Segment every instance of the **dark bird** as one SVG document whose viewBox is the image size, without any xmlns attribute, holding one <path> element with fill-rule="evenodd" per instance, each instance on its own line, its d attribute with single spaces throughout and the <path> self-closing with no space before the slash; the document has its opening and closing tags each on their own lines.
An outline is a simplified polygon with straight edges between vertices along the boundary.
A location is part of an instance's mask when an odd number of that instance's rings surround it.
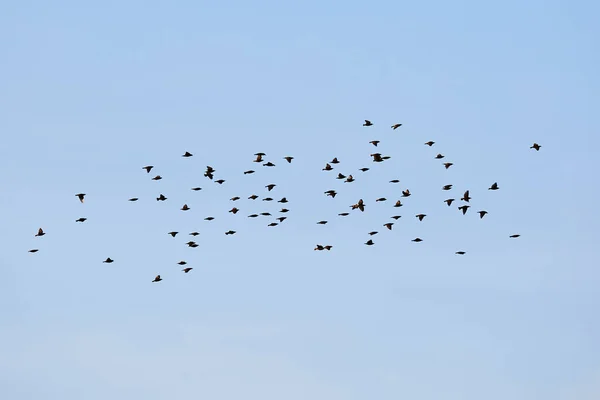
<svg viewBox="0 0 600 400">
<path fill-rule="evenodd" d="M 415 217 L 419 219 L 419 221 L 422 221 L 426 215 L 427 214 L 417 214 Z"/>
<path fill-rule="evenodd" d="M 382 158 L 381 156 L 382 160 L 387 160 L 391 158 L 390 156 L 382 156 Z"/>
<path fill-rule="evenodd" d="M 388 230 L 392 230 L 392 226 L 395 224 L 391 222 L 389 222 L 382 225 L 385 226 Z"/>
<path fill-rule="evenodd" d="M 349 175 L 345 181 L 345 183 L 350 183 L 354 181 L 355 181 L 355 180 L 352 175 Z"/>
<path fill-rule="evenodd" d="M 258 214 L 252 214 L 247 217 L 254 218 L 258 217 Z"/>
<path fill-rule="evenodd" d="M 420 242 L 424 241 L 420 238 L 418 237 L 412 240 L 414 242 Z"/>
<path fill-rule="evenodd" d="M 240 199 L 240 197 L 236 196 L 234 197 L 233 197 L 229 200 L 232 201 L 236 201 Z"/>
<path fill-rule="evenodd" d="M 375 200 L 377 202 L 382 202 L 388 200 L 384 197 L 382 197 Z"/>
<path fill-rule="evenodd" d="M 367 233 L 369 234 L 367 235 L 373 236 L 379 233 L 376 231 L 372 231 Z"/>
<path fill-rule="evenodd" d="M 460 199 L 466 202 L 469 202 L 471 198 L 469 194 L 469 190 L 467 190 L 466 192 L 465 190 L 463 197 Z"/>
<path fill-rule="evenodd" d="M 182 156 L 183 157 L 187 157 L 185 158 L 190 157 L 194 155 L 186 151 Z"/>
<path fill-rule="evenodd" d="M 35 253 L 39 251 L 39 249 L 32 249 L 27 252 L 34 253 Z"/>
<path fill-rule="evenodd" d="M 380 143 L 380 141 L 378 140 L 373 140 L 368 143 L 375 145 L 373 146 L 377 147 L 378 143 Z"/>
<path fill-rule="evenodd" d="M 499 188 L 497 182 L 495 182 L 487 189 L 490 190 L 498 190 Z"/>
<path fill-rule="evenodd" d="M 268 190 L 269 191 L 270 191 L 277 185 L 275 184 L 270 184 L 265 186 Z"/>
<path fill-rule="evenodd" d="M 509 238 L 517 238 L 521 236 L 520 234 L 512 234 L 514 235 L 510 235 Z"/>
<path fill-rule="evenodd" d="M 203 220 L 211 221 L 215 219 L 214 217 L 210 216 L 208 217 L 207 217 Z"/>
<path fill-rule="evenodd" d="M 435 159 L 441 159 L 445 157 L 441 154 L 437 154 L 435 157 Z"/>
<path fill-rule="evenodd" d="M 449 185 L 444 185 L 442 188 L 442 190 L 451 190 L 453 185 L 451 184 L 447 184 Z"/>
<path fill-rule="evenodd" d="M 144 169 L 148 172 L 146 173 L 150 173 L 150 171 L 155 167 L 153 166 L 145 166 L 141 168 Z"/>
<path fill-rule="evenodd" d="M 328 171 L 333 170 L 333 166 L 332 168 L 331 166 L 328 162 L 325 167 L 321 170 Z"/>
<path fill-rule="evenodd" d="M 198 247 L 199 245 L 196 243 L 192 243 L 194 244 L 190 244 L 189 247 L 194 248 Z"/>
<path fill-rule="evenodd" d="M 281 222 L 282 222 L 286 219 L 288 218 L 284 216 L 282 217 L 275 218 L 278 220 Z"/>
<path fill-rule="evenodd" d="M 203 189 L 200 187 L 195 187 L 190 190 L 196 191 L 199 191 Z"/>
<path fill-rule="evenodd" d="M 324 246 L 322 245 L 317 244 L 315 248 L 313 249 L 316 251 L 320 251 L 324 250 Z"/>
<path fill-rule="evenodd" d="M 450 162 L 447 162 L 443 164 L 446 170 L 447 169 L 448 169 L 454 164 Z"/>
<path fill-rule="evenodd" d="M 402 205 L 401 201 L 399 200 L 398 199 L 394 205 L 394 207 L 401 207 Z"/>
<path fill-rule="evenodd" d="M 238 208 L 234 207 L 230 210 L 228 211 L 231 213 L 236 214 L 239 210 Z"/>
<path fill-rule="evenodd" d="M 435 142 L 433 141 L 429 141 L 423 144 L 427 145 L 431 147 L 434 143 L 435 145 Z"/>
<path fill-rule="evenodd" d="M 159 175 L 158 175 L 153 178 L 152 179 L 152 180 L 157 181 L 162 179 L 163 178 Z"/>
<path fill-rule="evenodd" d="M 401 182 L 397 179 L 394 179 L 394 180 L 389 181 L 389 183 L 395 183 L 393 184 L 398 183 Z"/>
<path fill-rule="evenodd" d="M 188 267 L 181 270 L 185 273 L 187 273 L 193 269 L 192 267 Z"/>
<path fill-rule="evenodd" d="M 263 166 L 269 167 L 273 167 L 276 165 L 271 162 L 266 162 L 268 163 L 263 164 Z"/>
<path fill-rule="evenodd" d="M 451 198 L 449 199 L 444 200 L 445 203 L 449 206 L 451 206 L 452 202 L 456 199 Z"/>
<path fill-rule="evenodd" d="M 133 202 L 134 202 L 139 200 L 140 199 L 133 197 L 135 198 L 131 198 L 127 200 Z"/>
<path fill-rule="evenodd" d="M 249 195 L 248 199 L 254 200 L 258 198 L 258 196 L 254 194 L 250 196 Z"/>
<path fill-rule="evenodd" d="M 113 260 L 109 257 L 110 258 L 108 258 L 104 261 L 102 262 L 105 263 L 112 263 L 115 261 Z"/>
<path fill-rule="evenodd" d="M 158 198 L 155 199 L 158 201 L 165 201 L 167 198 L 162 194 L 160 194 Z"/>
<path fill-rule="evenodd" d="M 172 232 L 168 232 L 168 234 L 172 236 L 173 237 L 174 237 L 180 232 L 173 231 Z"/>
<path fill-rule="evenodd" d="M 38 232 L 35 236 L 34 234 L 35 237 L 40 237 L 45 235 L 45 233 L 42 228 L 39 228 Z"/>
<path fill-rule="evenodd" d="M 157 275 L 152 282 L 158 282 L 162 281 L 162 279 L 160 275 Z"/>
<path fill-rule="evenodd" d="M 264 213 L 260 213 L 260 215 L 265 216 L 270 216 L 272 215 L 268 212 L 262 212 Z"/>
<path fill-rule="evenodd" d="M 262 201 L 273 201 L 273 198 L 269 197 L 265 197 L 267 198 L 263 198 Z"/>
<path fill-rule="evenodd" d="M 331 196 L 333 199 L 336 195 L 338 193 L 334 190 L 329 190 L 325 192 L 324 192 L 327 196 Z"/>
<path fill-rule="evenodd" d="M 338 177 L 337 175 L 336 179 L 344 179 L 347 177 L 341 173 L 338 173 Z"/>
<path fill-rule="evenodd" d="M 395 124 L 390 127 L 394 130 L 395 130 L 401 126 L 403 125 L 401 124 Z"/>
<path fill-rule="evenodd" d="M 230 230 L 226 232 L 225 231 L 225 235 L 232 235 L 236 233 L 236 231 Z"/>
<path fill-rule="evenodd" d="M 278 212 L 282 213 L 286 213 L 290 211 L 289 210 L 285 208 L 283 208 Z"/>
<path fill-rule="evenodd" d="M 181 209 L 181 210 L 186 211 L 190 209 L 187 204 L 184 204 Z"/>
<path fill-rule="evenodd" d="M 362 125 L 365 126 L 371 126 L 373 125 L 371 121 L 367 120 L 363 120 L 366 122 Z"/>
<path fill-rule="evenodd" d="M 80 218 L 75 221 L 76 222 L 84 222 L 88 219 L 86 218 Z"/>
<path fill-rule="evenodd" d="M 468 207 L 469 208 L 471 207 L 467 205 L 464 205 L 457 208 L 460 210 L 462 210 L 463 215 L 465 215 L 467 211 Z"/>
<path fill-rule="evenodd" d="M 317 224 L 323 224 L 321 225 L 327 224 L 328 221 L 324 220 L 320 220 L 322 221 L 317 222 Z"/>
<path fill-rule="evenodd" d="M 333 164 L 338 164 L 339 162 L 339 161 L 336 156 L 331 162 Z"/>
<path fill-rule="evenodd" d="M 374 153 L 369 155 L 372 157 L 373 157 L 373 162 L 382 162 L 383 160 L 380 153 Z"/>
<path fill-rule="evenodd" d="M 532 143 L 534 144 L 529 148 L 531 149 L 535 149 L 536 151 L 540 151 L 539 150 L 542 146 L 536 143 Z"/>
<path fill-rule="evenodd" d="M 338 216 L 340 216 L 344 217 L 349 215 L 349 213 L 345 212 L 343 213 L 339 213 Z"/>
<path fill-rule="evenodd" d="M 353 209 L 358 209 L 362 212 L 364 212 L 364 203 L 362 199 L 358 199 L 360 200 L 355 204 L 350 207 Z"/>
<path fill-rule="evenodd" d="M 214 171 L 215 173 L 215 169 L 210 166 L 207 166 L 205 171 L 204 176 L 207 177 L 212 180 L 214 176 L 213 175 Z"/>
<path fill-rule="evenodd" d="M 365 245 L 370 245 L 368 246 L 374 245 L 374 244 L 373 240 L 369 239 L 366 243 L 365 241 Z"/>
<path fill-rule="evenodd" d="M 287 197 L 283 197 L 283 198 L 278 201 L 278 202 L 282 203 L 286 203 L 289 201 L 285 198 Z"/>
<path fill-rule="evenodd" d="M 411 194 L 409 190 L 407 189 L 405 190 L 403 190 L 402 193 L 402 197 L 409 197 Z"/>
<path fill-rule="evenodd" d="M 398 215 L 394 215 L 396 216 L 392 216 L 391 218 L 397 220 L 402 217 Z"/>
<path fill-rule="evenodd" d="M 84 203 L 84 197 L 87 195 L 83 193 L 81 193 L 74 195 L 78 197 L 81 203 Z"/>
<path fill-rule="evenodd" d="M 187 264 L 187 262 L 185 261 L 181 261 L 177 263 L 177 264 L 182 266 Z"/>
<path fill-rule="evenodd" d="M 195 232 L 192 232 L 188 235 L 194 236 L 194 237 L 199 235 L 201 233 L 197 232 L 193 231 Z"/>
<path fill-rule="evenodd" d="M 269 223 L 268 226 L 269 227 L 277 226 L 279 224 L 275 222 L 271 222 L 273 223 Z"/>
<path fill-rule="evenodd" d="M 255 162 L 259 163 L 263 161 L 263 158 L 262 153 L 257 153 L 256 155 L 256 159 L 252 161 Z"/>
<path fill-rule="evenodd" d="M 245 173 L 243 174 L 252 174 L 256 171 L 252 170 L 248 170 L 243 172 Z"/>
<path fill-rule="evenodd" d="M 291 163 L 294 158 L 295 157 L 287 156 L 286 157 L 282 157 L 289 163 Z"/>
<path fill-rule="evenodd" d="M 455 253 L 455 254 L 459 255 L 463 255 L 467 252 L 462 251 L 458 251 L 456 252 Z"/>
<path fill-rule="evenodd" d="M 222 184 L 226 181 L 222 179 L 218 179 L 220 180 L 216 180 L 215 183 L 217 183 L 221 185 Z"/>
<path fill-rule="evenodd" d="M 360 171 L 365 172 L 369 170 L 369 168 L 365 168 L 367 167 L 359 169 Z"/>
<path fill-rule="evenodd" d="M 333 246 L 331 245 L 327 245 L 323 246 L 325 250 L 330 251 Z"/>
<path fill-rule="evenodd" d="M 480 219 L 482 219 L 488 212 L 483 210 L 482 211 L 478 211 L 479 215 L 480 215 Z"/>
</svg>

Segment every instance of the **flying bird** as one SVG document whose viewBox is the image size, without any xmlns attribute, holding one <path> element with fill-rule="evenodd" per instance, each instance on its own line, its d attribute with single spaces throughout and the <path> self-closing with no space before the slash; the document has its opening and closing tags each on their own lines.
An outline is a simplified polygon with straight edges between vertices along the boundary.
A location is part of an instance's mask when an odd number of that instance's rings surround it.
<svg viewBox="0 0 600 400">
<path fill-rule="evenodd" d="M 394 180 L 389 181 L 389 183 L 395 183 L 393 184 L 398 183 L 401 182 L 397 179 L 394 179 Z"/>
<path fill-rule="evenodd" d="M 370 245 L 374 245 L 374 244 L 373 240 L 369 239 L 366 243 L 365 241 L 365 245 L 372 246 Z"/>
<path fill-rule="evenodd" d="M 76 222 L 84 222 L 88 219 L 86 218 L 80 218 L 75 221 Z"/>
<path fill-rule="evenodd" d="M 263 198 L 262 201 L 273 201 L 273 198 L 269 197 L 265 197 L 267 198 Z"/>
<path fill-rule="evenodd" d="M 236 233 L 236 231 L 230 230 L 226 232 L 225 231 L 225 235 L 232 235 Z"/>
<path fill-rule="evenodd" d="M 163 194 L 159 194 L 161 195 L 157 198 L 155 199 L 158 201 L 165 201 L 167 199 Z"/>
<path fill-rule="evenodd" d="M 276 226 L 279 224 L 275 222 L 271 222 L 273 223 L 270 223 L 266 226 L 271 227 Z"/>
<path fill-rule="evenodd" d="M 289 210 L 285 208 L 283 208 L 278 212 L 282 213 L 286 213 L 290 211 Z"/>
<path fill-rule="evenodd" d="M 441 159 L 445 157 L 441 154 L 437 154 L 435 157 L 435 159 Z"/>
<path fill-rule="evenodd" d="M 263 164 L 263 166 L 269 167 L 273 167 L 276 165 L 271 162 L 266 162 L 268 163 Z"/>
<path fill-rule="evenodd" d="M 248 199 L 254 200 L 258 198 L 258 196 L 254 194 L 250 196 L 249 195 Z"/>
<path fill-rule="evenodd" d="M 216 180 L 215 183 L 217 183 L 221 185 L 226 181 L 222 179 L 218 179 L 220 180 Z"/>
<path fill-rule="evenodd" d="M 488 212 L 483 210 L 482 211 L 478 211 L 479 215 L 480 215 L 480 219 L 482 219 Z"/>
<path fill-rule="evenodd" d="M 193 269 L 192 267 L 188 267 L 181 270 L 185 273 L 187 273 Z"/>
<path fill-rule="evenodd" d="M 199 235 L 201 233 L 197 232 L 194 231 L 194 232 L 189 233 L 189 235 L 194 236 L 194 237 Z"/>
<path fill-rule="evenodd" d="M 365 126 L 371 126 L 373 125 L 371 121 L 367 120 L 363 120 L 366 122 L 362 125 Z"/>
<path fill-rule="evenodd" d="M 252 174 L 256 172 L 253 170 L 248 170 L 243 172 L 245 173 L 243 174 Z"/>
<path fill-rule="evenodd" d="M 344 217 L 349 215 L 349 213 L 345 212 L 343 213 L 339 213 L 338 216 L 340 216 Z"/>
<path fill-rule="evenodd" d="M 45 233 L 42 228 L 39 228 L 38 232 L 35 236 L 34 234 L 35 237 L 40 237 L 45 235 Z"/>
<path fill-rule="evenodd" d="M 289 163 L 291 163 L 294 158 L 295 157 L 287 156 L 286 157 L 282 157 Z"/>
<path fill-rule="evenodd" d="M 102 262 L 105 263 L 112 263 L 115 261 L 113 260 L 109 257 L 104 261 Z"/>
<path fill-rule="evenodd" d="M 81 203 L 84 203 L 84 197 L 87 195 L 83 193 L 81 193 L 74 195 L 78 197 Z"/>
<path fill-rule="evenodd" d="M 498 190 L 499 188 L 497 182 L 495 182 L 491 185 L 492 186 L 487 189 L 489 190 Z"/>
<path fill-rule="evenodd" d="M 167 233 L 172 236 L 173 237 L 174 237 L 180 232 L 174 231 L 170 232 Z"/>
<path fill-rule="evenodd" d="M 449 206 L 451 206 L 452 202 L 456 200 L 452 198 L 449 199 L 444 200 L 444 202 Z"/>
<path fill-rule="evenodd" d="M 369 234 L 367 235 L 373 236 L 379 233 L 377 232 L 379 231 L 372 231 L 367 233 Z"/>
<path fill-rule="evenodd" d="M 215 219 L 214 217 L 210 216 L 208 217 L 207 217 L 203 220 L 211 221 Z"/>
<path fill-rule="evenodd" d="M 409 197 L 411 194 L 409 190 L 407 189 L 405 190 L 403 190 L 402 193 L 402 197 Z"/>
<path fill-rule="evenodd" d="M 402 205 L 401 201 L 399 200 L 398 199 L 394 205 L 394 207 L 401 207 Z"/>
<path fill-rule="evenodd" d="M 177 264 L 182 266 L 187 264 L 187 262 L 185 261 L 181 261 L 177 263 Z"/>
<path fill-rule="evenodd" d="M 448 169 L 454 164 L 450 162 L 447 162 L 443 164 L 446 170 L 447 169 Z"/>
<path fill-rule="evenodd" d="M 420 242 L 424 241 L 420 238 L 418 237 L 412 240 L 414 242 Z"/>
<path fill-rule="evenodd" d="M 232 201 L 236 201 L 240 199 L 240 197 L 236 196 L 234 197 L 233 197 L 229 200 Z"/>
<path fill-rule="evenodd" d="M 377 202 L 382 202 L 388 200 L 384 197 L 382 197 L 375 200 Z"/>
<path fill-rule="evenodd" d="M 467 211 L 468 207 L 469 208 L 471 207 L 467 205 L 464 205 L 457 208 L 462 211 L 463 215 L 465 215 Z"/>
<path fill-rule="evenodd" d="M 162 279 L 160 275 L 157 275 L 152 282 L 157 282 L 162 281 Z"/>
<path fill-rule="evenodd" d="M 380 153 L 374 153 L 369 155 L 372 157 L 373 157 L 373 162 L 381 162 L 383 161 L 382 157 Z"/>
<path fill-rule="evenodd" d="M 269 191 L 270 191 L 277 185 L 275 184 L 270 184 L 265 186 L 268 190 Z"/>
<path fill-rule="evenodd" d="M 203 189 L 200 187 L 195 187 L 190 190 L 196 191 L 199 191 Z"/>
<path fill-rule="evenodd" d="M 238 208 L 234 207 L 230 210 L 228 211 L 231 213 L 236 214 L 239 210 Z"/>
<path fill-rule="evenodd" d="M 396 216 L 392 216 L 391 218 L 397 220 L 402 217 L 398 215 L 394 215 Z"/>
<path fill-rule="evenodd" d="M 422 221 L 426 215 L 427 214 L 417 214 L 415 217 L 419 219 L 419 221 Z"/>
<path fill-rule="evenodd" d="M 328 171 L 333 170 L 333 168 L 328 162 L 325 167 L 321 170 Z"/>
<path fill-rule="evenodd" d="M 373 140 L 368 143 L 375 145 L 373 146 L 377 147 L 377 145 L 381 142 L 378 140 Z"/>
<path fill-rule="evenodd" d="M 252 214 L 247 217 L 254 218 L 258 217 L 258 214 Z"/>
<path fill-rule="evenodd" d="M 338 177 L 337 175 L 336 179 L 344 179 L 347 177 L 341 173 L 338 173 Z"/>
<path fill-rule="evenodd" d="M 355 180 L 352 175 L 350 175 L 346 178 L 345 183 L 350 183 L 354 181 L 355 181 Z"/>
<path fill-rule="evenodd" d="M 363 172 L 365 172 L 369 170 L 369 168 L 360 168 L 359 170 Z"/>
<path fill-rule="evenodd" d="M 283 203 L 287 203 L 288 201 L 286 197 L 283 197 L 283 198 L 278 201 L 278 202 Z"/>
<path fill-rule="evenodd" d="M 39 251 L 39 249 L 32 249 L 27 252 L 34 253 L 35 253 Z"/>
<path fill-rule="evenodd" d="M 382 225 L 385 226 L 388 230 L 392 230 L 392 226 L 395 224 L 391 222 L 389 222 Z"/>
<path fill-rule="evenodd" d="M 401 124 L 397 123 L 399 124 L 395 124 L 390 127 L 394 130 L 395 130 L 401 126 L 403 125 Z"/>
<path fill-rule="evenodd" d="M 128 199 L 128 201 L 134 202 L 139 200 L 139 199 L 135 197 L 133 198 Z"/>
<path fill-rule="evenodd" d="M 463 255 L 467 252 L 462 251 L 458 251 L 456 252 L 455 253 L 455 254 L 459 255 Z"/>
<path fill-rule="evenodd" d="M 185 158 L 190 157 L 194 155 L 186 151 L 182 156 L 183 157 L 187 157 Z"/>
<path fill-rule="evenodd" d="M 339 161 L 336 156 L 331 162 L 333 164 L 338 164 L 339 162 Z"/>
<path fill-rule="evenodd" d="M 542 146 L 536 143 L 532 143 L 534 144 L 529 148 L 531 149 L 535 149 L 536 151 L 540 151 L 539 150 Z"/>
<path fill-rule="evenodd" d="M 427 145 L 431 147 L 434 143 L 435 145 L 435 142 L 433 141 L 429 141 L 423 144 Z"/>
<path fill-rule="evenodd" d="M 451 190 L 453 185 L 451 184 L 447 184 L 449 185 L 444 185 L 442 188 L 442 190 L 447 190 L 445 191 Z"/>
<path fill-rule="evenodd" d="M 159 175 L 157 175 L 153 178 L 152 179 L 152 180 L 157 181 L 162 179 L 163 178 Z"/>
<path fill-rule="evenodd" d="M 514 235 L 510 235 L 509 238 L 517 238 L 521 236 L 520 234 L 512 234 Z"/>
<path fill-rule="evenodd" d="M 146 173 L 150 173 L 150 171 L 155 167 L 153 166 L 145 166 L 141 168 L 144 169 L 148 172 Z"/>
<path fill-rule="evenodd" d="M 469 190 L 467 190 L 466 192 L 465 190 L 463 197 L 460 199 L 466 202 L 469 202 L 471 198 L 469 194 Z"/>
<path fill-rule="evenodd" d="M 184 204 L 181 209 L 181 210 L 186 211 L 190 209 L 187 204 Z"/>
<path fill-rule="evenodd" d="M 320 220 L 322 221 L 317 222 L 317 224 L 321 224 L 322 225 L 327 224 L 328 221 L 324 220 Z"/>
</svg>

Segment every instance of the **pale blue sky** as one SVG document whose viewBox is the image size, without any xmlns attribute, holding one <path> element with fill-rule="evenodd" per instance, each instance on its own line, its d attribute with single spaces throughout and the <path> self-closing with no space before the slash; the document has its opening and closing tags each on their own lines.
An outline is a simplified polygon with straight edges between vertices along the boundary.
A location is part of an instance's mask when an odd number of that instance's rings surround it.
<svg viewBox="0 0 600 400">
<path fill-rule="evenodd" d="M 592 1 L 306 2 L 257 1 L 197 2 L 118 1 L 84 2 L 5 1 L 0 6 L 0 183 L 0 240 L 3 245 L 0 261 L 0 399 L 12 399 L 308 399 L 592 400 L 600 398 L 599 283 L 597 156 L 599 94 L 598 4 Z M 251 212 L 278 211 L 280 204 L 245 200 L 252 192 L 265 197 L 267 183 L 277 183 L 270 197 L 288 197 L 289 219 L 276 228 L 266 228 L 269 218 L 246 218 Z M 441 185 L 454 183 L 453 198 L 470 188 L 473 207 L 464 218 L 454 206 L 446 208 Z M 374 139 L 382 140 L 377 150 L 393 157 L 380 165 L 370 162 Z M 336 217 L 360 198 L 366 200 L 366 212 Z M 227 182 L 222 187 L 201 176 L 208 164 Z M 250 161 L 259 150 L 278 166 L 268 169 Z M 391 204 L 406 187 L 414 193 L 398 211 Z M 332 172 L 352 173 L 357 181 L 349 185 L 335 180 Z M 196 250 L 184 246 L 192 230 L 201 232 Z M 456 165 L 447 171 L 433 157 L 439 152 Z M 330 174 L 320 170 L 334 156 L 342 161 Z M 397 213 L 403 216 L 389 233 L 382 225 Z M 371 247 L 363 245 L 371 229 L 380 231 Z M 194 268 L 187 276 L 176 263 L 183 258 Z M 317 243 L 334 245 L 330 252 L 312 251 Z M 482 221 L 473 213 L 481 208 L 490 212 Z M 339 190 L 335 200 L 324 196 L 327 189 Z M 149 163 L 157 168 L 148 175 L 140 168 Z M 361 127 L 365 117 L 375 122 L 372 128 Z M 420 211 L 428 215 L 422 223 L 413 218 Z M 543 145 L 539 152 L 528 149 L 534 141 Z M 242 210 L 235 216 L 226 212 L 234 205 Z M 73 195 L 87 193 L 85 205 Z M 405 124 L 394 132 L 388 127 L 397 122 Z M 496 180 L 500 191 L 485 190 Z M 166 234 L 173 229 L 182 233 L 174 239 Z M 40 226 L 48 235 L 33 238 Z M 235 204 L 227 199 L 236 195 L 244 199 Z M 156 203 L 159 192 L 170 199 Z M 295 156 L 291 165 L 280 157 Z M 149 283 L 159 273 L 163 282 Z M 374 203 L 382 195 L 391 201 Z"/>
</svg>

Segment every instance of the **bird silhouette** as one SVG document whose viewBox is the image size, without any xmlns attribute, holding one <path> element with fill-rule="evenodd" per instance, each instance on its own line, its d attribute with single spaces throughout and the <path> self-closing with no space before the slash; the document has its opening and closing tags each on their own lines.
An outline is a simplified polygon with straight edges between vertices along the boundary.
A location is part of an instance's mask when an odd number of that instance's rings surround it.
<svg viewBox="0 0 600 400">
<path fill-rule="evenodd" d="M 373 125 L 371 121 L 367 120 L 363 120 L 365 121 L 363 125 L 364 126 L 371 126 Z"/>
</svg>

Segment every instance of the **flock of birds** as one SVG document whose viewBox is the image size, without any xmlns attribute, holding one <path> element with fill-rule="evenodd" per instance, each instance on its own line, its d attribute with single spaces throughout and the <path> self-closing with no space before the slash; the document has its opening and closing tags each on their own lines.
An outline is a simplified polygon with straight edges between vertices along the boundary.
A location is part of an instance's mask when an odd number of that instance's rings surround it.
<svg viewBox="0 0 600 400">
<path fill-rule="evenodd" d="M 466 190 L 459 200 L 464 203 L 456 207 L 464 216 L 471 207 L 470 202 L 471 198 L 470 191 Z M 212 166 L 207 166 L 203 176 L 220 185 L 226 183 L 224 179 L 214 179 L 216 170 Z M 283 206 L 279 212 L 281 215 L 267 225 L 270 227 L 274 227 L 284 222 L 288 218 L 284 215 L 290 211 Z M 276 167 L 274 163 L 270 161 L 264 162 L 265 153 L 255 153 L 254 163 L 260 163 L 265 167 Z M 369 154 L 374 163 L 381 163 L 392 157 L 377 153 Z M 366 205 L 362 198 L 354 204 L 350 205 L 351 211 L 359 210 L 364 213 Z M 347 175 L 338 172 L 336 179 L 349 183 L 354 182 L 355 178 L 351 174 Z M 335 169 L 332 165 L 340 164 L 339 160 L 335 157 L 324 165 L 323 171 L 331 171 Z M 316 244 L 314 251 L 329 251 L 334 247 L 329 244 Z M 183 267 L 182 271 L 187 274 L 194 268 L 185 266 L 188 262 L 181 260 L 177 264 Z M 249 214 L 248 218 L 256 218 L 262 216 L 272 217 L 271 212 L 263 212 L 259 214 Z M 337 194 L 337 190 L 328 190 L 323 193 L 328 197 L 335 198 Z M 401 191 L 401 198 L 407 198 L 412 195 L 408 188 Z M 500 189 L 498 182 L 493 182 L 487 190 L 495 191 Z M 149 174 L 154 169 L 154 165 L 148 165 L 141 168 Z M 83 205 L 86 193 L 79 193 L 75 195 Z M 457 200 L 454 198 L 448 198 L 443 201 L 450 207 Z M 403 207 L 402 200 L 398 198 L 394 203 L 393 208 Z M 155 201 L 165 201 L 169 199 L 161 192 Z M 39 228 L 38 232 L 34 236 L 39 238 L 47 234 L 43 229 Z M 190 240 L 185 244 L 192 248 L 200 246 L 194 241 Z M 394 222 L 387 222 L 382 225 L 389 230 L 393 229 Z M 442 191 L 450 191 L 454 185 L 450 184 L 442 186 Z M 272 183 L 265 186 L 268 192 L 272 191 L 277 185 Z M 478 210 L 479 218 L 483 219 L 488 212 L 484 210 Z M 423 221 L 427 214 L 420 213 L 415 216 L 419 221 Z M 228 212 L 236 215 L 241 210 L 234 206 Z M 539 151 L 542 146 L 534 142 L 530 148 Z M 448 169 L 454 165 L 452 162 L 443 162 L 444 169 Z M 284 160 L 291 164 L 295 157 L 291 156 L 284 156 Z M 375 147 L 379 146 L 380 140 L 373 140 L 368 142 Z M 374 125 L 371 121 L 365 120 L 363 127 L 370 127 Z M 163 280 L 161 275 L 156 275 L 152 282 L 159 282 Z M 180 211 L 187 211 L 191 209 L 187 204 L 183 204 Z M 289 202 L 285 196 L 276 202 L 284 204 Z M 181 156 L 186 158 L 193 157 L 192 153 L 187 151 Z M 244 175 L 253 174 L 257 171 L 249 169 L 243 172 Z M 88 219 L 80 216 L 75 222 L 83 223 Z M 433 159 L 441 160 L 446 157 L 439 153 Z M 388 200 L 384 197 L 379 197 L 374 202 L 384 202 Z M 342 212 L 337 215 L 343 217 L 349 216 L 351 212 Z M 227 230 L 224 235 L 234 235 L 236 230 Z M 180 233 L 176 231 L 167 232 L 174 238 Z M 403 125 L 398 123 L 391 126 L 394 131 Z M 411 240 L 418 243 L 424 241 L 419 236 Z M 370 239 L 363 244 L 371 246 L 376 243 Z M 102 262 L 109 264 L 115 261 L 109 257 Z M 428 140 L 424 145 L 431 147 L 436 143 Z M 248 199 L 255 200 L 260 197 L 253 193 Z M 163 179 L 159 174 L 151 179 L 157 181 Z M 512 234 L 508 237 L 514 239 L 520 237 L 520 234 Z M 359 169 L 363 174 L 371 168 L 364 167 Z M 234 202 L 241 199 L 238 195 L 229 200 Z M 455 251 L 456 255 L 465 255 L 466 251 Z M 203 219 L 210 222 L 216 218 L 209 216 Z M 139 201 L 137 196 L 127 200 L 131 202 Z M 390 218 L 397 221 L 402 215 L 395 215 Z M 324 225 L 329 222 L 321 219 L 317 224 Z M 388 182 L 392 184 L 399 184 L 399 180 L 395 179 Z M 188 234 L 194 237 L 201 233 L 195 231 Z M 202 187 L 192 187 L 192 191 L 201 191 Z M 275 201 L 270 197 L 264 197 L 262 201 Z M 28 253 L 37 253 L 40 249 L 34 248 Z M 369 236 L 377 235 L 378 231 L 370 231 Z"/>
</svg>

